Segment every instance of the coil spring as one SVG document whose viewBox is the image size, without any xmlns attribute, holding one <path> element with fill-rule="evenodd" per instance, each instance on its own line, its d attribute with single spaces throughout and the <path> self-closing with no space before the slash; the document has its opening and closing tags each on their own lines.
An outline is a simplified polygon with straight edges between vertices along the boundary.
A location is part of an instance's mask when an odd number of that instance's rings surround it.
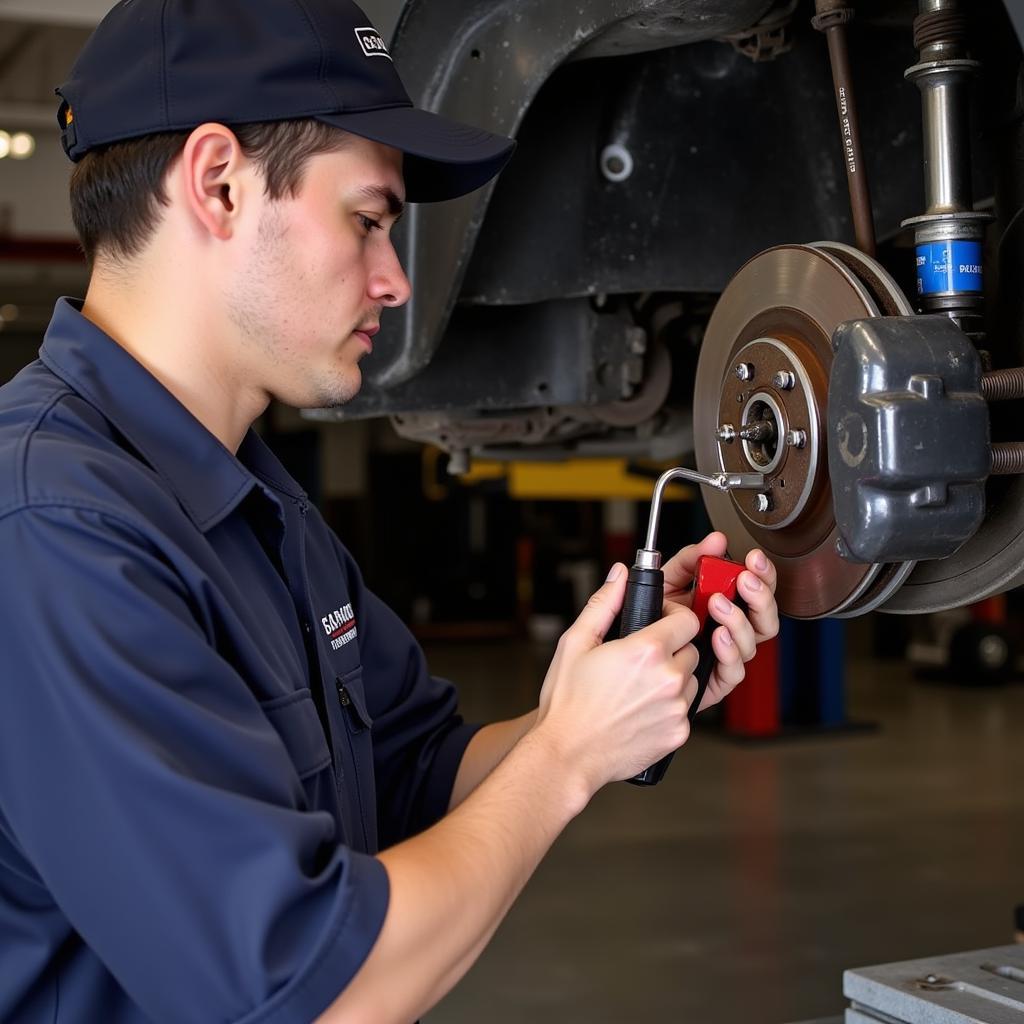
<svg viewBox="0 0 1024 1024">
<path fill-rule="evenodd" d="M 1001 401 L 1024 397 L 1024 367 L 1014 367 L 983 373 L 981 380 L 981 392 L 984 398 L 989 401 Z"/>
<path fill-rule="evenodd" d="M 1024 441 L 992 444 L 992 458 L 990 471 L 992 475 L 1001 475 L 1024 474 Z"/>
<path fill-rule="evenodd" d="M 961 43 L 966 40 L 968 31 L 968 17 L 961 13 L 942 11 L 936 11 L 919 15 L 915 20 L 913 26 L 914 37 L 913 39 L 914 47 L 919 50 L 935 43 L 946 43 L 950 44 Z"/>
</svg>

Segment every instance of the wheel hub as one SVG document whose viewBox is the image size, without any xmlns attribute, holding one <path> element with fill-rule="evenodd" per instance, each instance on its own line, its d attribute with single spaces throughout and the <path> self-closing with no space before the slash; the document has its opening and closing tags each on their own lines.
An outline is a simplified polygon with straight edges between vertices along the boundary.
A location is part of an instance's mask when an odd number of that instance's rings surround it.
<svg viewBox="0 0 1024 1024">
<path fill-rule="evenodd" d="M 780 338 L 758 338 L 739 349 L 737 367 L 749 368 L 747 379 L 726 372 L 719 407 L 719 453 L 723 469 L 730 472 L 761 472 L 767 476 L 767 502 L 757 503 L 757 495 L 737 495 L 737 508 L 747 519 L 751 529 L 776 530 L 786 527 L 800 517 L 813 497 L 818 476 L 822 412 L 827 395 L 827 380 L 807 357 Z M 722 430 L 738 408 L 740 412 L 735 440 L 722 440 L 730 435 Z"/>
</svg>

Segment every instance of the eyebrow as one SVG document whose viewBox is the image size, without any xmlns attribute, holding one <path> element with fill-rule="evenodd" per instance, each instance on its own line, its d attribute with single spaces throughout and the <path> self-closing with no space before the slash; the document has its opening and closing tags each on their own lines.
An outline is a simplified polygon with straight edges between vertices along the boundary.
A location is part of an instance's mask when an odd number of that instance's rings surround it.
<svg viewBox="0 0 1024 1024">
<path fill-rule="evenodd" d="M 391 188 L 383 185 L 368 185 L 359 189 L 356 194 L 361 198 L 383 200 L 387 205 L 389 214 L 395 217 L 396 223 L 405 213 L 405 204 L 395 193 Z"/>
</svg>

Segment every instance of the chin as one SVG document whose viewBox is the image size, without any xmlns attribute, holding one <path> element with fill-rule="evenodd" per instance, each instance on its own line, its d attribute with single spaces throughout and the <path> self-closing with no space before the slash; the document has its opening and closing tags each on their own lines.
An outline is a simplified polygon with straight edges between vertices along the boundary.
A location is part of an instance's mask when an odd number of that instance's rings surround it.
<svg viewBox="0 0 1024 1024">
<path fill-rule="evenodd" d="M 335 408 L 346 404 L 356 397 L 361 389 L 362 381 L 361 374 L 357 368 L 353 369 L 343 377 L 329 382 L 322 382 L 321 386 L 317 387 L 310 396 L 310 401 L 302 404 L 304 408 Z"/>
<path fill-rule="evenodd" d="M 272 398 L 284 405 L 297 409 L 315 409 L 336 408 L 349 402 L 360 392 L 362 381 L 358 368 L 351 368 L 343 375 L 334 375 L 307 382 L 305 387 L 298 387 L 294 390 L 289 389 L 272 392 Z"/>
</svg>

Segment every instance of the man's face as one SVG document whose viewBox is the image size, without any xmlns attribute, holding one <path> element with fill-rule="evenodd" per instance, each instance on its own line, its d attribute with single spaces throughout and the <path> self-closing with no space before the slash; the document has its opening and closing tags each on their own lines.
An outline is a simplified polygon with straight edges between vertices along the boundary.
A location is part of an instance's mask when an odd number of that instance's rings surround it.
<svg viewBox="0 0 1024 1024">
<path fill-rule="evenodd" d="M 383 308 L 401 306 L 411 293 L 388 233 L 398 217 L 404 192 L 399 151 L 352 135 L 341 152 L 318 155 L 310 160 L 298 195 L 272 202 L 264 198 L 242 235 L 241 262 L 228 277 L 226 300 L 229 317 L 238 332 L 246 378 L 280 401 L 294 407 L 332 407 L 352 399 L 361 387 L 360 360 L 370 353 Z"/>
</svg>

